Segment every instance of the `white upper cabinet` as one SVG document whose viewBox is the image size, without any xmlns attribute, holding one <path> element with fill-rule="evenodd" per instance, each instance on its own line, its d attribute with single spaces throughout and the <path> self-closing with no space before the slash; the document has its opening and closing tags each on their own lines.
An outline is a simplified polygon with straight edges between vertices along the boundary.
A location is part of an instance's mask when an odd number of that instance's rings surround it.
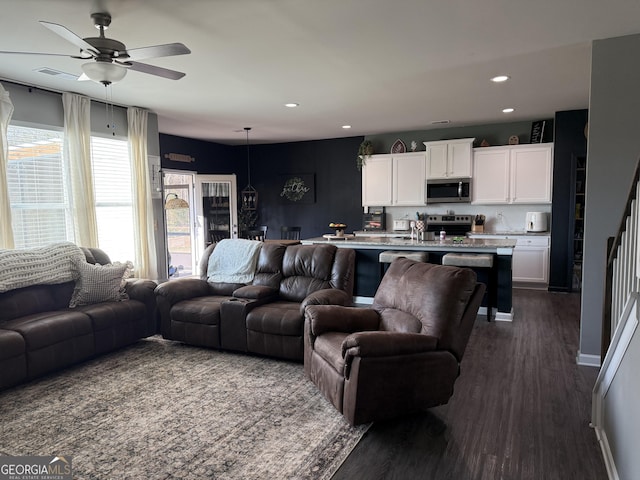
<svg viewBox="0 0 640 480">
<path fill-rule="evenodd" d="M 452 178 L 461 177 L 471 177 L 472 173 L 472 149 L 474 138 L 464 138 L 466 139 L 446 140 L 442 141 L 424 142 L 426 149 L 426 179 L 432 179 Z"/>
<path fill-rule="evenodd" d="M 524 204 L 551 203 L 553 144 L 544 144 L 474 148 L 472 199 L 472 203 L 483 204 Z"/>
<path fill-rule="evenodd" d="M 393 156 L 393 205 L 404 206 L 419 206 L 425 204 L 425 152 L 415 152 L 411 153 L 399 154 Z"/>
<path fill-rule="evenodd" d="M 425 152 L 409 152 L 411 153 L 374 155 L 367 159 L 362 170 L 362 206 L 418 206 L 425 205 Z"/>
<path fill-rule="evenodd" d="M 550 203 L 552 188 L 552 169 L 553 151 L 552 144 L 536 145 L 526 145 L 519 148 L 513 148 L 511 152 L 511 197 L 512 203 Z"/>
<path fill-rule="evenodd" d="M 391 155 L 373 155 L 366 159 L 362 169 L 362 206 L 387 206 L 392 204 L 392 159 Z"/>
</svg>

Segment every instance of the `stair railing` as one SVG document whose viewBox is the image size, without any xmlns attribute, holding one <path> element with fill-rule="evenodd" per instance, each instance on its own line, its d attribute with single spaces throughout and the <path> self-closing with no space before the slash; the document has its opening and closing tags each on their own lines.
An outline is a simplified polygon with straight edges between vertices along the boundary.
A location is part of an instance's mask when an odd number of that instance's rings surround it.
<svg viewBox="0 0 640 480">
<path fill-rule="evenodd" d="M 638 199 L 640 195 L 640 160 L 637 165 L 622 219 L 616 236 L 608 238 L 607 253 L 607 260 L 605 276 L 605 291 L 603 311 L 601 350 L 601 358 L 603 362 L 611 341 L 612 333 L 616 330 L 631 294 L 639 291 L 640 283 L 637 276 L 638 270 Z"/>
</svg>

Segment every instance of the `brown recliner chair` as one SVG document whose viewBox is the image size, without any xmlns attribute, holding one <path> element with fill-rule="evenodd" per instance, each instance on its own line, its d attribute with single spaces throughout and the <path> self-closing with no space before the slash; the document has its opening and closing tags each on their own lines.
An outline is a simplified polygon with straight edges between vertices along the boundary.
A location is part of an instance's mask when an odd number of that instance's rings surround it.
<svg viewBox="0 0 640 480">
<path fill-rule="evenodd" d="M 453 394 L 454 383 L 459 374 L 459 366 L 485 290 L 485 285 L 477 282 L 475 273 L 470 269 L 417 262 L 402 257 L 393 262 L 380 283 L 371 308 L 346 307 L 334 305 L 312 305 L 305 308 L 305 347 L 304 368 L 306 374 L 350 424 L 355 425 L 413 413 L 446 403 Z"/>
</svg>

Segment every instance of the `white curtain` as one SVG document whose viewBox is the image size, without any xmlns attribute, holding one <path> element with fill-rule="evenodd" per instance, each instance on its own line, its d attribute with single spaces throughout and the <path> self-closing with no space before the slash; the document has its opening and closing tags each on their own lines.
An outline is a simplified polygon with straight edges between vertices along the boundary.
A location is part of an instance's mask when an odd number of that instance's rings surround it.
<svg viewBox="0 0 640 480">
<path fill-rule="evenodd" d="M 14 108 L 8 93 L 0 83 L 0 249 L 10 249 L 14 248 L 14 243 L 12 227 L 11 212 L 8 190 L 7 174 L 8 162 L 8 145 L 7 134 L 9 122 L 13 113 Z"/>
<path fill-rule="evenodd" d="M 62 97 L 64 110 L 64 155 L 70 170 L 72 204 L 75 232 L 75 241 L 78 245 L 86 247 L 98 247 L 98 234 L 92 171 L 91 164 L 91 143 L 90 110 L 91 103 L 89 98 L 71 93 L 63 93 Z"/>
<path fill-rule="evenodd" d="M 150 180 L 147 156 L 147 127 L 148 111 L 134 107 L 129 107 L 127 111 L 129 144 L 132 169 L 133 199 L 135 250 L 135 275 L 141 278 L 158 279 L 157 258 L 155 244 L 155 232 Z"/>
</svg>

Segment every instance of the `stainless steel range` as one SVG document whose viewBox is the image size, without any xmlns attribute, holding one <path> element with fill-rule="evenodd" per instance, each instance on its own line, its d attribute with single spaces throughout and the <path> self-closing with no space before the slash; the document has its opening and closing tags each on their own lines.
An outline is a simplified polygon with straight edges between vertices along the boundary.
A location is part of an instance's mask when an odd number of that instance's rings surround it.
<svg viewBox="0 0 640 480">
<path fill-rule="evenodd" d="M 441 230 L 445 231 L 447 236 L 463 236 L 472 229 L 473 215 L 427 215 L 426 231 L 431 232 L 436 232 L 436 236 Z"/>
</svg>

